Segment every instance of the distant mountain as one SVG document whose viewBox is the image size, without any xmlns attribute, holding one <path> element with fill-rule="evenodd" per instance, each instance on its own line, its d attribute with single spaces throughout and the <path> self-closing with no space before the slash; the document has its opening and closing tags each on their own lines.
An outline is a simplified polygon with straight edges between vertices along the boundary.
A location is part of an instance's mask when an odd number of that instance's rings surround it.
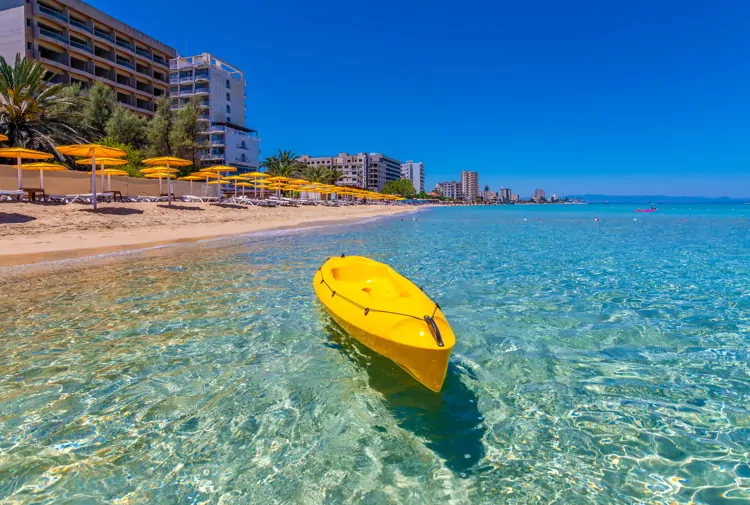
<svg viewBox="0 0 750 505">
<path fill-rule="evenodd" d="M 750 198 L 711 197 L 691 196 L 642 195 L 613 195 L 591 194 L 585 194 L 581 195 L 571 195 L 566 198 L 581 199 L 588 203 L 615 203 L 638 204 L 656 203 L 669 204 L 683 204 L 681 203 L 704 204 L 716 203 L 723 204 L 741 204 L 746 202 L 750 202 Z"/>
</svg>

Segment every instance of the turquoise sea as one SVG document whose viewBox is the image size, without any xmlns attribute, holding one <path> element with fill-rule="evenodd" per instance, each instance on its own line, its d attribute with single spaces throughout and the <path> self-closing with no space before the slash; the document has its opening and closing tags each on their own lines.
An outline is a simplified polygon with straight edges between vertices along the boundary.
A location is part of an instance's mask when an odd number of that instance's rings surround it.
<svg viewBox="0 0 750 505">
<path fill-rule="evenodd" d="M 750 504 L 750 206 L 663 206 L 655 214 L 635 214 L 633 206 L 570 205 L 432 209 L 412 215 L 341 226 L 233 238 L 127 254 L 0 271 L 0 503 L 5 504 L 580 504 Z M 327 257 L 341 253 L 367 255 L 391 264 L 440 302 L 459 339 L 442 395 L 428 392 L 390 362 L 356 345 L 331 322 L 313 298 L 312 273 Z"/>
</svg>

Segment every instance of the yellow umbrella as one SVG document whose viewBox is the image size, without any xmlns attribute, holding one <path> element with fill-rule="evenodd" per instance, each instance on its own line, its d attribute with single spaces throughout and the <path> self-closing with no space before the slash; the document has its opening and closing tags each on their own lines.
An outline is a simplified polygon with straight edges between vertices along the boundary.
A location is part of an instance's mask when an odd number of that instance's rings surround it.
<svg viewBox="0 0 750 505">
<path fill-rule="evenodd" d="M 231 181 L 220 179 L 219 180 L 215 180 L 207 182 L 207 184 L 211 185 L 215 185 L 230 184 Z"/>
<path fill-rule="evenodd" d="M 193 181 L 206 181 L 210 177 L 216 174 L 205 175 L 198 173 L 194 173 L 187 176 L 179 178 L 181 180 L 190 182 L 190 194 L 193 195 Z"/>
<path fill-rule="evenodd" d="M 9 140 L 7 136 L 2 134 L 0 134 L 0 141 L 7 141 Z"/>
<path fill-rule="evenodd" d="M 257 178 L 263 178 L 267 177 L 267 174 L 262 172 L 254 171 L 255 172 L 246 173 L 243 175 Z"/>
<path fill-rule="evenodd" d="M 10 148 L 0 148 L 0 157 L 12 158 L 16 158 L 17 164 L 17 189 L 23 189 L 22 167 L 21 167 L 22 159 L 32 159 L 45 160 L 53 158 L 53 154 L 46 153 L 39 151 L 23 148 L 14 147 Z"/>
<path fill-rule="evenodd" d="M 161 195 L 162 191 L 162 179 L 167 178 L 170 174 L 167 172 L 158 171 L 155 171 L 147 173 L 142 177 L 152 179 L 159 179 L 159 192 Z"/>
<path fill-rule="evenodd" d="M 279 176 L 275 176 L 273 177 L 269 177 L 265 180 L 275 182 L 291 181 L 292 179 L 287 177 Z"/>
<path fill-rule="evenodd" d="M 177 169 L 169 168 L 165 166 L 161 166 L 157 167 L 153 167 L 141 169 L 138 171 L 143 174 L 160 173 L 177 173 L 180 171 Z"/>
<path fill-rule="evenodd" d="M 111 190 L 111 176 L 128 176 L 129 172 L 123 170 L 115 169 L 110 169 L 108 168 L 101 170 L 102 176 L 106 175 L 108 180 L 108 190 L 112 191 Z"/>
<path fill-rule="evenodd" d="M 142 161 L 143 164 L 152 166 L 165 165 L 169 169 L 172 167 L 183 167 L 192 165 L 192 161 L 180 158 L 168 156 L 161 156 L 163 157 L 148 158 Z M 172 201 L 171 178 L 170 172 L 168 169 L 167 174 L 167 189 L 168 203 L 170 206 Z"/>
<path fill-rule="evenodd" d="M 223 165 L 217 165 L 209 167 L 200 169 L 201 171 L 210 172 L 236 172 L 237 168 L 235 167 Z"/>
<path fill-rule="evenodd" d="M 246 194 L 245 193 L 245 188 L 247 187 L 251 187 L 255 188 L 255 184 L 248 182 L 239 182 L 235 184 L 235 187 L 239 186 L 242 187 L 242 195 Z"/>
<path fill-rule="evenodd" d="M 43 171 L 60 171 L 67 170 L 67 167 L 57 163 L 41 162 L 31 163 L 22 165 L 23 170 L 39 170 L 40 176 L 40 186 L 43 191 L 44 188 L 44 182 Z"/>
<path fill-rule="evenodd" d="M 56 149 L 60 154 L 79 157 L 90 157 L 92 161 L 92 180 L 91 178 L 93 208 L 96 209 L 97 205 L 96 186 L 96 158 L 101 157 L 116 158 L 126 156 L 127 153 L 121 149 L 105 146 L 98 144 L 75 144 L 71 145 L 58 146 Z"/>
<path fill-rule="evenodd" d="M 124 159 L 119 158 L 105 157 L 101 157 L 96 159 L 96 165 L 100 167 L 103 172 L 104 167 L 120 166 L 127 165 L 128 161 Z M 93 162 L 92 158 L 82 158 L 77 160 L 76 159 L 76 164 L 83 165 L 89 165 Z M 104 172 L 101 176 L 101 181 L 102 191 L 104 191 Z"/>
</svg>

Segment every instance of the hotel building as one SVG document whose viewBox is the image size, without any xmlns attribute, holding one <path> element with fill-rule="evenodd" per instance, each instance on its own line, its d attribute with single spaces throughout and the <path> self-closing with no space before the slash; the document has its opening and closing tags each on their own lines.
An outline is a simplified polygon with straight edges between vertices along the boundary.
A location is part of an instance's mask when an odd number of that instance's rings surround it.
<svg viewBox="0 0 750 505">
<path fill-rule="evenodd" d="M 87 90 L 96 80 L 114 89 L 117 102 L 129 109 L 146 116 L 154 115 L 154 100 L 167 94 L 169 67 L 169 59 L 175 56 L 175 50 L 79 0 L 0 0 L 0 54 L 11 66 L 17 54 L 39 61 L 53 75 L 52 82 L 78 85 Z"/>
<path fill-rule="evenodd" d="M 367 178 L 367 189 L 374 191 L 381 191 L 386 183 L 392 181 L 401 179 L 401 163 L 397 160 L 380 153 L 370 153 L 369 158 L 369 166 Z"/>
<path fill-rule="evenodd" d="M 169 76 L 171 104 L 172 109 L 177 111 L 184 106 L 192 99 L 196 99 L 201 112 L 199 119 L 204 134 L 199 135 L 198 141 L 206 146 L 201 155 L 202 162 L 206 165 L 231 165 L 237 167 L 240 173 L 254 171 L 259 168 L 260 142 L 256 131 L 245 127 L 245 88 L 244 73 L 207 53 L 195 56 L 173 58 L 169 63 L 170 72 Z"/>
<path fill-rule="evenodd" d="M 443 195 L 444 197 L 454 199 L 459 199 L 462 197 L 461 188 L 461 183 L 457 181 L 446 181 L 437 183 L 435 190 Z"/>
<path fill-rule="evenodd" d="M 479 196 L 479 176 L 478 172 L 468 171 L 461 171 L 460 180 L 461 178 L 461 192 L 465 200 L 472 201 L 477 200 Z"/>
<path fill-rule="evenodd" d="M 499 201 L 504 202 L 510 202 L 512 199 L 512 194 L 511 189 L 507 188 L 503 188 L 501 187 L 499 191 L 498 197 Z"/>
<path fill-rule="evenodd" d="M 414 162 L 410 160 L 410 161 L 401 164 L 401 178 L 410 180 L 417 193 L 425 191 L 425 187 L 424 164 L 420 162 Z"/>
<path fill-rule="evenodd" d="M 312 157 L 308 155 L 303 155 L 298 158 L 298 161 L 312 167 L 321 167 L 336 170 L 342 174 L 336 183 L 338 185 L 351 187 L 364 188 L 367 176 L 369 161 L 369 156 L 365 153 L 350 154 L 343 152 L 335 156 Z"/>
<path fill-rule="evenodd" d="M 369 189 L 373 191 L 381 191 L 386 182 L 401 179 L 401 165 L 399 161 L 379 153 L 364 153 L 350 154 L 343 152 L 335 156 L 314 157 L 307 155 L 299 156 L 298 161 L 308 166 L 329 168 L 337 170 L 342 174 L 336 183 L 338 185 Z"/>
<path fill-rule="evenodd" d="M 538 202 L 545 199 L 545 191 L 542 189 L 535 189 L 533 195 L 533 200 Z"/>
</svg>

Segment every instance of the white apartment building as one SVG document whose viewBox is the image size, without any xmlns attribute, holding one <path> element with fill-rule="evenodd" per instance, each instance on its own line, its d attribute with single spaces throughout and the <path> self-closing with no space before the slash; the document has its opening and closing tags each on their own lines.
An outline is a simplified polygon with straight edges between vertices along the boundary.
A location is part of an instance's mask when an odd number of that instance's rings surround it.
<svg viewBox="0 0 750 505">
<path fill-rule="evenodd" d="M 0 55 L 12 66 L 17 54 L 40 62 L 52 75 L 51 83 L 76 84 L 85 90 L 98 81 L 114 89 L 117 103 L 144 116 L 153 116 L 155 99 L 167 95 L 169 60 L 177 54 L 173 48 L 155 39 L 79 0 L 0 0 Z"/>
<path fill-rule="evenodd" d="M 459 199 L 462 197 L 461 188 L 461 183 L 458 181 L 448 181 L 437 183 L 435 190 L 443 195 L 444 197 L 454 199 Z"/>
<path fill-rule="evenodd" d="M 364 188 L 366 183 L 369 163 L 369 155 L 365 153 L 350 154 L 345 152 L 341 152 L 336 156 L 330 156 L 312 157 L 308 155 L 303 155 L 298 158 L 298 161 L 312 167 L 320 167 L 334 169 L 342 174 L 336 183 L 338 185 L 351 187 Z"/>
<path fill-rule="evenodd" d="M 207 52 L 196 56 L 175 58 L 170 61 L 170 72 L 169 76 L 171 104 L 173 110 L 177 111 L 195 97 L 201 110 L 200 119 L 204 132 L 199 138 L 199 142 L 205 143 L 206 147 L 201 156 L 202 163 L 206 165 L 230 165 L 238 168 L 238 173 L 248 172 L 258 170 L 260 162 L 260 141 L 255 130 L 245 127 L 245 88 L 244 73 Z"/>
<path fill-rule="evenodd" d="M 510 202 L 512 198 L 512 192 L 510 188 L 503 188 L 501 187 L 499 191 L 499 200 L 502 202 Z"/>
<path fill-rule="evenodd" d="M 401 178 L 410 180 L 416 191 L 418 193 L 425 191 L 425 184 L 424 163 L 409 161 L 401 164 Z"/>
<path fill-rule="evenodd" d="M 479 176 L 478 172 L 470 171 L 461 171 L 460 180 L 461 178 L 461 192 L 464 199 L 469 201 L 473 201 L 479 199 Z"/>
<path fill-rule="evenodd" d="M 330 168 L 338 170 L 342 174 L 336 184 L 342 186 L 347 186 L 368 189 L 374 191 L 381 191 L 386 182 L 400 179 L 401 173 L 401 165 L 399 161 L 379 153 L 363 153 L 351 154 L 343 152 L 335 156 L 328 156 L 316 157 L 305 155 L 298 157 L 298 161 L 309 166 Z"/>
</svg>

